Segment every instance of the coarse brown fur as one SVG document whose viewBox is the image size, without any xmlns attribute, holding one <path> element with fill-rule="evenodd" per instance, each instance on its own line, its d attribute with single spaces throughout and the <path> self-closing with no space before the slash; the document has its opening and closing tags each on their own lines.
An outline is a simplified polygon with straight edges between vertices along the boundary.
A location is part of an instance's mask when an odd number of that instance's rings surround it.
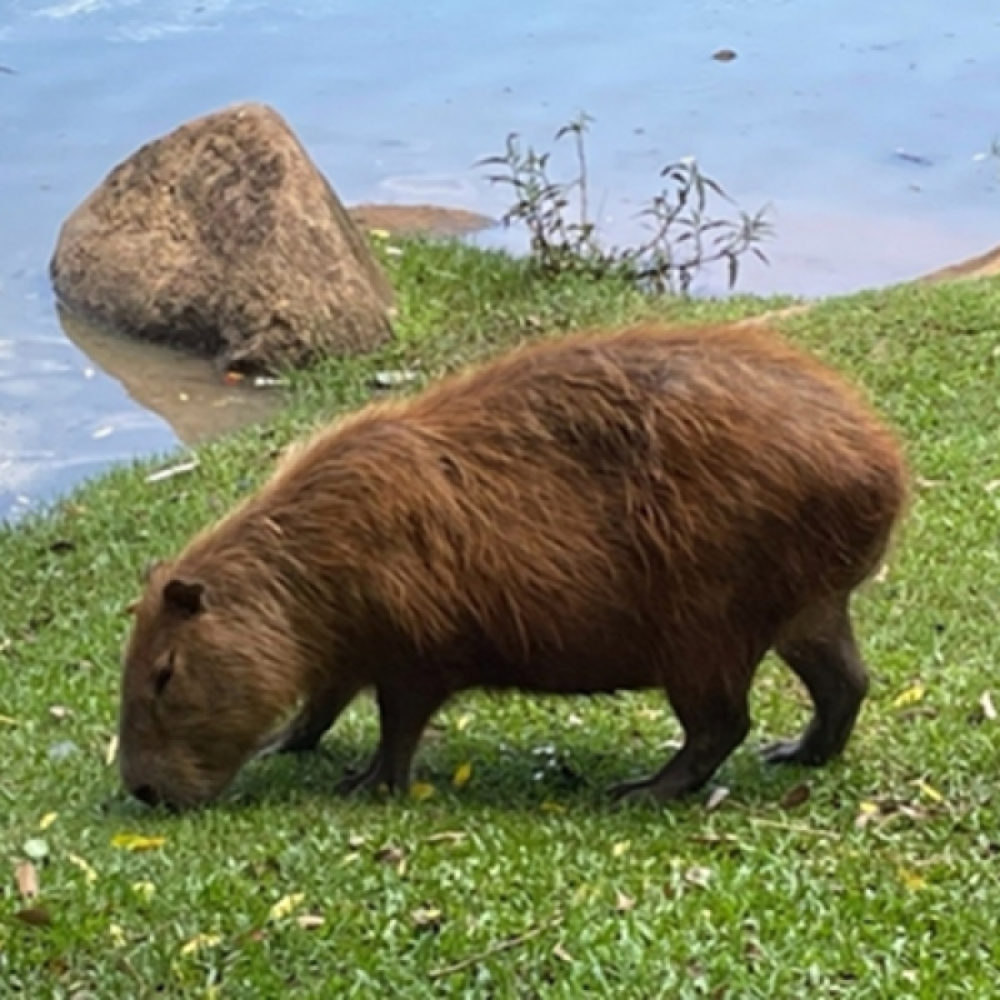
<svg viewBox="0 0 1000 1000">
<path fill-rule="evenodd" d="M 616 796 L 648 791 L 664 801 L 702 786 L 749 731 L 747 696 L 758 663 L 772 647 L 802 679 L 816 704 L 814 717 L 800 738 L 770 747 L 768 758 L 820 764 L 843 750 L 866 693 L 868 677 L 849 624 L 850 595 L 880 564 L 906 503 L 906 471 L 898 442 L 857 392 L 832 371 L 764 329 L 641 327 L 541 341 L 435 385 L 416 397 L 368 405 L 291 451 L 266 486 L 149 575 L 126 650 L 119 732 L 124 785 L 141 798 L 181 806 L 205 802 L 222 792 L 245 762 L 261 749 L 310 750 L 360 690 L 374 687 L 380 717 L 381 741 L 366 770 L 343 785 L 407 787 L 413 755 L 427 721 L 453 694 L 473 687 L 567 694 L 662 688 L 683 726 L 686 742 L 656 775 L 616 786 Z"/>
</svg>

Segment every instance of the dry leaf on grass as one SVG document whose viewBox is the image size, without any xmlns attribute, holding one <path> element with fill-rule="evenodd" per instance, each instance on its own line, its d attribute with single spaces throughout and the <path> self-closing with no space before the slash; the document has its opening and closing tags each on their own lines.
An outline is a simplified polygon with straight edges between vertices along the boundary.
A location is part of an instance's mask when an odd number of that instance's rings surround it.
<svg viewBox="0 0 1000 1000">
<path fill-rule="evenodd" d="M 793 809 L 805 803 L 810 798 L 811 790 L 807 783 L 803 782 L 788 790 L 782 797 L 780 801 L 781 806 L 786 809 Z"/>
<path fill-rule="evenodd" d="M 373 859 L 377 862 L 392 865 L 400 864 L 405 858 L 405 853 L 403 849 L 394 845 L 386 845 L 374 852 Z"/>
<path fill-rule="evenodd" d="M 684 879 L 690 884 L 700 888 L 704 888 L 708 886 L 712 874 L 711 870 L 705 867 L 695 865 L 687 869 L 684 874 Z"/>
<path fill-rule="evenodd" d="M 461 764 L 456 770 L 452 780 L 454 787 L 459 789 L 463 787 L 467 784 L 471 777 L 472 771 L 472 764 L 467 762 Z"/>
<path fill-rule="evenodd" d="M 902 708 L 916 704 L 923 700 L 926 692 L 925 686 L 922 683 L 918 682 L 903 691 L 892 701 L 892 708 Z"/>
<path fill-rule="evenodd" d="M 41 831 L 48 829 L 56 820 L 58 816 L 58 812 L 49 812 L 42 816 L 38 825 L 38 829 Z"/>
<path fill-rule="evenodd" d="M 300 928 L 307 930 L 315 929 L 321 926 L 325 923 L 325 918 L 319 915 L 313 914 L 304 914 L 296 917 L 296 922 Z"/>
<path fill-rule="evenodd" d="M 151 882 L 147 880 L 134 882 L 131 886 L 132 891 L 147 901 L 151 898 L 155 891 L 155 885 Z"/>
<path fill-rule="evenodd" d="M 557 944 L 552 951 L 553 956 L 568 964 L 572 964 L 574 960 L 567 950 L 561 944 Z"/>
<path fill-rule="evenodd" d="M 213 947 L 221 943 L 222 937 L 217 934 L 198 934 L 185 943 L 180 950 L 181 955 L 189 955 L 205 948 Z"/>
<path fill-rule="evenodd" d="M 148 836 L 124 832 L 120 832 L 114 835 L 111 839 L 112 846 L 121 849 L 132 851 L 141 851 L 159 848 L 166 842 L 166 838 L 162 836 Z"/>
<path fill-rule="evenodd" d="M 924 796 L 934 802 L 938 803 L 943 802 L 945 798 L 943 794 L 927 782 L 923 780 L 917 780 L 916 786 Z"/>
<path fill-rule="evenodd" d="M 442 831 L 432 834 L 425 838 L 425 843 L 430 844 L 436 844 L 447 843 L 456 844 L 465 840 L 468 836 L 464 831 Z"/>
<path fill-rule="evenodd" d="M 979 700 L 979 706 L 983 711 L 983 718 L 990 722 L 995 722 L 997 715 L 997 711 L 993 706 L 993 700 L 990 696 L 989 691 L 984 691 L 982 696 Z"/>
<path fill-rule="evenodd" d="M 97 881 L 97 873 L 91 865 L 84 859 L 75 854 L 71 853 L 67 855 L 67 859 L 84 873 L 85 878 L 88 884 L 92 884 Z"/>
<path fill-rule="evenodd" d="M 440 909 L 432 907 L 419 907 L 411 913 L 411 918 L 416 926 L 421 929 L 435 929 L 439 927 L 443 920 L 443 915 Z"/>
<path fill-rule="evenodd" d="M 269 914 L 269 920 L 277 921 L 286 916 L 304 901 L 304 893 L 300 892 L 284 896 L 271 907 Z"/>
<path fill-rule="evenodd" d="M 31 861 L 22 861 L 17 864 L 15 871 L 19 894 L 24 899 L 32 899 L 38 896 L 40 890 L 37 869 Z"/>
<path fill-rule="evenodd" d="M 410 793 L 411 797 L 417 801 L 422 801 L 427 799 L 435 793 L 435 789 L 432 784 L 424 782 L 417 782 L 412 785 Z"/>
<path fill-rule="evenodd" d="M 52 917 L 47 909 L 40 907 L 29 907 L 17 911 L 14 915 L 16 919 L 30 926 L 39 927 L 46 927 L 52 924 Z"/>
<path fill-rule="evenodd" d="M 910 891 L 918 891 L 927 887 L 927 882 L 923 877 L 916 873 L 903 868 L 898 868 L 898 875 L 900 880 L 905 888 Z"/>
<path fill-rule="evenodd" d="M 615 911 L 619 913 L 623 913 L 631 911 L 635 906 L 635 900 L 620 890 L 616 890 L 615 895 Z"/>
</svg>

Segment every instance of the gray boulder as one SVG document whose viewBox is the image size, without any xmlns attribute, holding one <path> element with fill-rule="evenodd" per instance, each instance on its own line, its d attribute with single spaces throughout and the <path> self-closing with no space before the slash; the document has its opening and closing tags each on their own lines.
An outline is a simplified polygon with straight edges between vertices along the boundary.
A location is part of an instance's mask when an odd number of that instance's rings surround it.
<svg viewBox="0 0 1000 1000">
<path fill-rule="evenodd" d="M 247 102 L 200 117 L 145 145 L 117 166 L 64 222 L 49 270 L 55 291 L 65 308 L 132 337 L 163 343 L 215 358 L 223 367 L 246 371 L 267 371 L 283 365 L 303 366 L 322 356 L 343 356 L 371 350 L 391 339 L 392 289 L 360 230 L 283 118 L 270 107 Z"/>
</svg>

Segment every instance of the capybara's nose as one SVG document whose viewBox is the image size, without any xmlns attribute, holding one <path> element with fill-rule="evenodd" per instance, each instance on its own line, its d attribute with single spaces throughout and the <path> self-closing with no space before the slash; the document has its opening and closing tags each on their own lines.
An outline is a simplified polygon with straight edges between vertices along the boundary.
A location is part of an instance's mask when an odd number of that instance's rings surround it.
<svg viewBox="0 0 1000 1000">
<path fill-rule="evenodd" d="M 155 806 L 159 803 L 160 799 L 154 788 L 148 784 L 140 784 L 132 789 L 133 796 L 149 806 Z"/>
</svg>

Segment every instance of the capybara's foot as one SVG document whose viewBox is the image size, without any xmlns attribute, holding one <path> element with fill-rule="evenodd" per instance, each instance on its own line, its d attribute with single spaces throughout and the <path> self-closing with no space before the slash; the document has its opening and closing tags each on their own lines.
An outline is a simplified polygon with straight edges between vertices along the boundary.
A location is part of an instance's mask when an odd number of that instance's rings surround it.
<svg viewBox="0 0 1000 1000">
<path fill-rule="evenodd" d="M 374 791 L 381 784 L 379 774 L 372 774 L 367 770 L 357 772 L 349 772 L 343 775 L 335 786 L 335 790 L 338 795 L 347 796 L 366 791 Z"/>
<path fill-rule="evenodd" d="M 406 782 L 400 783 L 399 778 L 388 774 L 383 762 L 382 752 L 378 750 L 364 768 L 357 772 L 348 772 L 338 781 L 335 787 L 337 794 L 346 796 L 363 792 L 370 792 L 384 789 L 390 793 L 407 791 Z"/>
<path fill-rule="evenodd" d="M 629 800 L 633 801 L 646 799 L 663 804 L 682 798 L 696 789 L 659 781 L 656 775 L 651 777 L 629 780 L 616 783 L 608 787 L 607 793 L 613 803 L 619 803 Z"/>
</svg>

